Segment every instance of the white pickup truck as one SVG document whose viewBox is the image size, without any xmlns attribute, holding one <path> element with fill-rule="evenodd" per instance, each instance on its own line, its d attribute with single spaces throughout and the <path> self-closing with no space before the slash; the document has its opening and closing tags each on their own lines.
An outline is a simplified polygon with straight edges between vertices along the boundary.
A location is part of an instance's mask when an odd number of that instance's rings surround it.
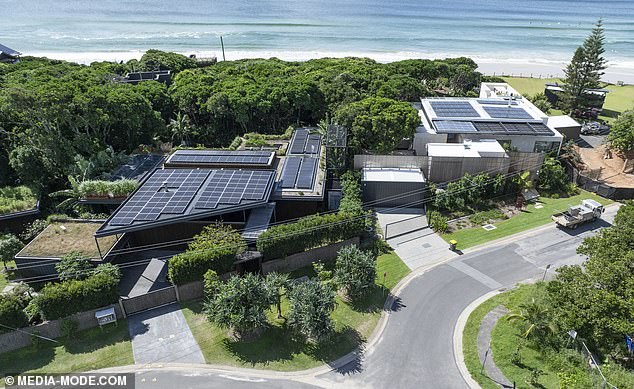
<svg viewBox="0 0 634 389">
<path fill-rule="evenodd" d="M 604 210 L 604 206 L 592 199 L 584 199 L 580 205 L 571 206 L 567 211 L 552 215 L 552 220 L 560 226 L 565 228 L 576 229 L 579 225 L 589 221 L 593 221 L 600 217 Z"/>
</svg>

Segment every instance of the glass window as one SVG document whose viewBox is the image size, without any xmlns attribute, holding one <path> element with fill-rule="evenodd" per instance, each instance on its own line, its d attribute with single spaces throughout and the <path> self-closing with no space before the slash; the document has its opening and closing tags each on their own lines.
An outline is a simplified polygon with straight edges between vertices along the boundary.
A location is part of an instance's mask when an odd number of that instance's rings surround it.
<svg viewBox="0 0 634 389">
<path fill-rule="evenodd" d="M 534 152 L 547 152 L 556 151 L 559 145 L 559 143 L 557 142 L 541 141 L 536 141 L 534 147 Z"/>
</svg>

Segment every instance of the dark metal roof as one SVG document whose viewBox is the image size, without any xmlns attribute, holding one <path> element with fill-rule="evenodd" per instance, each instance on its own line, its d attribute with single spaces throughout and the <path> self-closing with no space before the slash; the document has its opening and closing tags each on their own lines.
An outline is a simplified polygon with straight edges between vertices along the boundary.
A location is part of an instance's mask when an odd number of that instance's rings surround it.
<svg viewBox="0 0 634 389">
<path fill-rule="evenodd" d="M 13 57 L 16 57 L 21 55 L 21 53 L 8 47 L 1 44 L 0 45 L 0 53 Z"/>
<path fill-rule="evenodd" d="M 138 189 L 117 209 L 94 235 L 98 237 L 140 230 L 218 215 L 258 207 L 268 202 L 273 187 L 274 171 L 268 170 L 208 169 L 204 168 L 188 169 L 183 168 L 173 169 L 155 169 Z"/>
</svg>

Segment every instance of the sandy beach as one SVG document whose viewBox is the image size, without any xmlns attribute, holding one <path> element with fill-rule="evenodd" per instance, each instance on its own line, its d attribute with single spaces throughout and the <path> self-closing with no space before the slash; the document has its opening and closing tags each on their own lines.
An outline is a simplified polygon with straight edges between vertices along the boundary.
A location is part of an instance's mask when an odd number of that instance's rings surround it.
<svg viewBox="0 0 634 389">
<path fill-rule="evenodd" d="M 479 70 L 486 75 L 501 75 L 538 78 L 550 78 L 563 77 L 563 70 L 568 62 L 561 60 L 509 58 L 495 58 L 481 57 L 474 55 L 464 54 L 464 56 L 472 58 L 479 66 Z M 384 63 L 407 59 L 420 58 L 430 59 L 454 57 L 460 56 L 455 54 L 435 53 L 430 54 L 406 52 L 382 53 L 310 51 L 305 52 L 287 51 L 230 51 L 226 52 L 226 60 L 233 60 L 251 58 L 269 58 L 274 57 L 289 61 L 302 61 L 326 57 L 368 57 Z M 97 61 L 110 61 L 117 62 L 138 59 L 143 55 L 143 51 L 130 51 L 126 52 L 43 52 L 23 53 L 26 55 L 39 56 L 86 64 Z M 634 84 L 634 64 L 627 62 L 610 62 L 602 81 L 614 84 L 621 82 L 628 84 Z M 222 61 L 222 51 L 187 51 L 179 54 L 188 55 L 194 54 L 200 58 L 214 56 Z"/>
</svg>

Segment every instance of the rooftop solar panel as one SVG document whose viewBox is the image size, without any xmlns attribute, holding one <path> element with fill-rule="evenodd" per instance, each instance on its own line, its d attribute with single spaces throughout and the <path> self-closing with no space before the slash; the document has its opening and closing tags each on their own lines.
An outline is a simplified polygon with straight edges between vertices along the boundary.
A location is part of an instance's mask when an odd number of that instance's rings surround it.
<svg viewBox="0 0 634 389">
<path fill-rule="evenodd" d="M 270 192 L 274 175 L 273 170 L 223 170 L 199 169 L 165 169 L 155 170 L 152 174 L 132 196 L 118 209 L 110 220 L 104 225 L 106 229 L 131 228 L 130 225 L 143 225 L 167 218 L 176 220 L 182 216 L 191 216 L 201 212 L 218 212 L 238 205 L 245 206 L 252 204 L 257 205 L 260 201 L 265 200 Z M 105 235 L 103 226 L 97 234 Z"/>
<path fill-rule="evenodd" d="M 321 141 L 321 135 L 317 134 L 312 134 L 308 136 L 308 138 L 304 151 L 307 154 L 318 154 L 319 152 Z"/>
<path fill-rule="evenodd" d="M 313 187 L 315 174 L 317 167 L 318 159 L 314 158 L 304 157 L 298 173 L 296 188 L 301 189 L 310 189 Z"/>
<path fill-rule="evenodd" d="M 281 188 L 294 188 L 297 177 L 301 163 L 301 157 L 292 157 L 288 156 L 290 157 L 286 157 L 284 165 L 282 172 L 281 181 Z"/>
<path fill-rule="evenodd" d="M 241 165 L 268 165 L 271 160 L 272 152 L 268 151 L 234 150 L 178 150 L 168 159 L 167 164 L 190 165 L 224 165 L 228 166 Z"/>
<path fill-rule="evenodd" d="M 502 107 L 484 106 L 483 109 L 493 118 L 500 118 L 523 119 L 531 119 L 533 118 L 527 111 L 522 108 L 516 107 Z"/>
<path fill-rule="evenodd" d="M 451 121 L 436 120 L 434 123 L 438 132 L 443 133 L 468 133 L 477 131 L 472 122 L 468 121 Z"/>
<path fill-rule="evenodd" d="M 430 104 L 437 117 L 480 117 L 480 116 L 470 103 L 466 101 L 431 101 Z"/>
<path fill-rule="evenodd" d="M 531 123 L 530 125 L 535 132 L 536 133 L 540 135 L 554 135 L 554 133 L 552 130 L 542 123 Z"/>
<path fill-rule="evenodd" d="M 305 150 L 306 145 L 309 135 L 309 129 L 297 129 L 294 133 L 293 137 L 289 146 L 289 154 L 303 154 Z"/>
</svg>

